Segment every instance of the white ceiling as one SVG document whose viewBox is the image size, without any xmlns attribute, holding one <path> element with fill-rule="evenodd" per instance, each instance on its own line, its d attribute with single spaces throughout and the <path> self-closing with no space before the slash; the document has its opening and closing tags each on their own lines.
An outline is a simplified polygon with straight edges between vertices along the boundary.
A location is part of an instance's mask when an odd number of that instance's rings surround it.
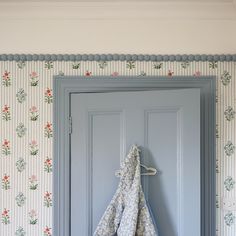
<svg viewBox="0 0 236 236">
<path fill-rule="evenodd" d="M 167 2 L 172 3 L 232 3 L 236 1 L 236 0 L 127 0 L 129 1 L 125 0 L 0 0 L 0 2 L 5 3 L 19 3 L 28 2 L 26 3 L 35 2 L 51 3 L 54 2 L 62 2 L 66 3 L 73 2 L 80 2 L 84 3 L 89 2 L 102 2 L 110 3 L 129 2 L 141 2 L 146 3 L 144 2 L 169 3 Z"/>
</svg>

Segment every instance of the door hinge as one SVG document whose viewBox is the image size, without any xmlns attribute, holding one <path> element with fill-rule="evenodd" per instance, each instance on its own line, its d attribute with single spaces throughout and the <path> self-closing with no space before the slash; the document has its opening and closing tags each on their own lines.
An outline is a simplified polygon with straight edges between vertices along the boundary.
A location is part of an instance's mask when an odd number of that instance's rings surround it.
<svg viewBox="0 0 236 236">
<path fill-rule="evenodd" d="M 69 134 L 72 134 L 72 118 L 73 117 L 69 116 Z"/>
</svg>

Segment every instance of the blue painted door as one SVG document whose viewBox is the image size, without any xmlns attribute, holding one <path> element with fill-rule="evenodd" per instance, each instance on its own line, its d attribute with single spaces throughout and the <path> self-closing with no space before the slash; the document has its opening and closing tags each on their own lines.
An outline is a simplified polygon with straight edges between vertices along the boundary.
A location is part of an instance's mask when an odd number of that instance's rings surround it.
<svg viewBox="0 0 236 236">
<path fill-rule="evenodd" d="M 196 89 L 125 92 L 74 94 L 71 97 L 71 112 L 73 124 L 71 138 L 71 236 L 91 236 L 115 191 L 119 180 L 115 175 L 115 171 L 119 169 L 120 161 L 124 158 L 132 144 L 136 144 L 141 147 L 141 162 L 148 166 L 157 168 L 159 172 L 156 176 L 144 176 L 142 180 L 146 198 L 151 207 L 160 236 L 200 236 L 200 91 Z"/>
</svg>

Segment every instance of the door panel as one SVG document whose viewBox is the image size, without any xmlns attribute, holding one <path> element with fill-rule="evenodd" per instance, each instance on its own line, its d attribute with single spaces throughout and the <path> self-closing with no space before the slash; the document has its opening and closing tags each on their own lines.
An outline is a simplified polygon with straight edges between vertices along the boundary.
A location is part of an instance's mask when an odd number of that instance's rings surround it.
<svg viewBox="0 0 236 236">
<path fill-rule="evenodd" d="M 73 131 L 71 137 L 71 235 L 91 236 L 115 191 L 119 180 L 115 176 L 115 171 L 119 169 L 120 162 L 125 156 L 131 145 L 135 143 L 141 147 L 141 162 L 156 168 L 161 172 L 154 176 L 142 176 L 143 187 L 147 199 L 151 207 L 155 221 L 161 236 L 200 236 L 200 91 L 196 89 L 187 89 L 183 90 L 157 91 L 122 92 L 105 93 L 75 94 L 71 95 L 71 112 L 73 123 Z"/>
<path fill-rule="evenodd" d="M 178 229 L 177 231 L 178 222 L 173 219 L 178 219 L 178 212 L 180 212 L 178 208 L 178 201 L 181 197 L 179 192 L 178 179 L 182 173 L 179 167 L 180 163 L 180 157 L 177 152 L 178 143 L 180 139 L 180 120 L 178 119 L 180 111 L 177 109 L 159 110 L 155 110 L 146 112 L 146 133 L 145 144 L 147 155 L 149 166 L 153 166 L 162 172 L 155 176 L 149 177 L 145 177 L 145 183 L 149 188 L 145 191 L 147 199 L 152 207 L 153 214 L 157 220 L 157 227 L 163 235 L 177 235 Z M 158 136 L 157 133 L 163 134 Z"/>
<path fill-rule="evenodd" d="M 92 187 L 91 191 L 92 195 L 92 222 L 98 222 L 102 212 L 103 212 L 110 200 L 108 197 L 114 193 L 118 181 L 114 174 L 119 164 L 120 143 L 122 130 L 120 125 L 121 121 L 121 115 L 118 111 L 117 113 L 112 112 L 96 113 L 90 112 L 89 117 L 90 125 L 89 123 L 90 132 L 88 138 L 88 142 L 90 146 L 90 151 L 89 158 L 92 163 L 89 164 L 92 168 Z M 110 150 L 113 150 L 112 156 Z"/>
</svg>

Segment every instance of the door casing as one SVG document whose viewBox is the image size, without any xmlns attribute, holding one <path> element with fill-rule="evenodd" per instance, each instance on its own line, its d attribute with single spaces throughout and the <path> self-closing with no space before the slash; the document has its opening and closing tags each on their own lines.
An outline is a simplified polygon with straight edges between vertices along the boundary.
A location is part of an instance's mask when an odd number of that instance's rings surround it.
<svg viewBox="0 0 236 236">
<path fill-rule="evenodd" d="M 216 199 L 216 182 L 215 169 L 216 163 L 215 159 L 216 139 L 215 133 L 216 121 L 215 106 L 216 76 L 201 76 L 197 78 L 189 76 L 175 76 L 171 77 L 147 76 L 143 77 L 133 76 L 120 76 L 116 77 L 100 76 L 87 77 L 81 76 L 54 76 L 53 84 L 54 88 L 54 107 L 53 112 L 54 140 L 53 144 L 54 154 L 53 189 L 53 231 L 55 236 L 72 236 L 70 233 L 70 195 L 71 191 L 70 186 L 70 120 L 70 98 L 72 93 L 94 93 L 124 91 L 140 91 L 172 89 L 191 88 L 200 88 L 201 94 L 201 129 L 200 133 L 201 139 L 201 207 L 201 236 L 215 236 L 216 224 L 216 209 L 215 205 Z"/>
</svg>

